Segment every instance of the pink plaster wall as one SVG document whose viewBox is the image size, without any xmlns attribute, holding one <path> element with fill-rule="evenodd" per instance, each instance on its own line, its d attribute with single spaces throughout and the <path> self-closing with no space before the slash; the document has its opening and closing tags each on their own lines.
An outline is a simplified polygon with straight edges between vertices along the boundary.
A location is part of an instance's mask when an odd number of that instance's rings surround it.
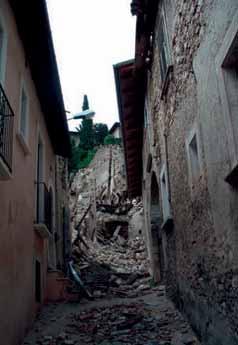
<svg viewBox="0 0 238 345">
<path fill-rule="evenodd" d="M 7 28 L 8 37 L 7 48 L 7 59 L 4 89 L 15 114 L 14 123 L 13 146 L 13 166 L 12 179 L 5 181 L 0 181 L 0 321 L 1 344 L 13 345 L 20 344 L 26 330 L 33 321 L 35 309 L 34 284 L 34 258 L 36 254 L 41 257 L 44 262 L 44 269 L 46 273 L 47 244 L 43 243 L 41 249 L 34 233 L 33 225 L 35 217 L 35 195 L 36 155 L 38 132 L 40 131 L 45 147 L 45 181 L 47 185 L 51 181 L 54 185 L 55 167 L 55 158 L 36 93 L 34 84 L 31 78 L 30 68 L 26 66 L 26 58 L 8 1 L 4 0 L 0 2 L 0 13 L 3 17 Z M 30 153 L 26 155 L 17 137 L 17 133 L 19 126 L 19 114 L 20 88 L 22 79 L 24 80 L 30 101 L 29 116 L 29 131 L 28 144 Z"/>
</svg>

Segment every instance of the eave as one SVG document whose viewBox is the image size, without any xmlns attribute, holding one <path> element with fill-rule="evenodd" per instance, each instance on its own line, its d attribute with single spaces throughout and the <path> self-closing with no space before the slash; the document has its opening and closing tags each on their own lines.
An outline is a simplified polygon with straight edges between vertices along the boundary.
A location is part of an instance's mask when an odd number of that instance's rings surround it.
<svg viewBox="0 0 238 345">
<path fill-rule="evenodd" d="M 137 15 L 136 26 L 136 31 L 135 54 L 135 62 L 136 70 L 146 69 L 150 66 L 153 47 L 153 40 L 155 24 L 158 10 L 159 0 L 133 0 L 131 3 L 131 11 L 132 15 Z"/>
<path fill-rule="evenodd" d="M 124 62 L 114 65 L 114 71 L 118 104 L 119 114 L 122 131 L 122 135 L 125 154 L 126 167 L 128 191 L 130 197 L 142 196 L 142 155 L 143 135 L 143 131 L 144 87 L 144 79 L 135 74 L 135 69 L 134 60 Z"/>
<path fill-rule="evenodd" d="M 26 63 L 30 67 L 32 78 L 34 82 L 41 107 L 55 154 L 68 157 L 70 153 L 70 142 L 66 117 L 56 60 L 53 44 L 49 21 L 45 0 L 39 0 L 35 1 L 29 0 L 22 1 L 14 0 L 9 0 L 11 5 L 19 33 L 21 39 L 24 47 L 26 59 Z"/>
</svg>

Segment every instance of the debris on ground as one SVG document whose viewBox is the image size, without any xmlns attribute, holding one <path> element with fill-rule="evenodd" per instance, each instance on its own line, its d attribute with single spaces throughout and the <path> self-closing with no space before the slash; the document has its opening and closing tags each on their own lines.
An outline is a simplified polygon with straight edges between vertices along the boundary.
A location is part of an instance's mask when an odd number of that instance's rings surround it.
<svg viewBox="0 0 238 345">
<path fill-rule="evenodd" d="M 145 293 L 151 288 L 151 278 L 149 274 L 149 264 L 145 244 L 143 238 L 138 237 L 128 240 L 118 234 L 118 229 L 116 229 L 110 241 L 91 241 L 85 235 L 84 240 L 87 246 L 80 246 L 75 243 L 73 250 L 74 269 L 79 273 L 84 284 L 95 298 L 114 295 L 121 297 L 135 297 Z"/>
<path fill-rule="evenodd" d="M 145 345 L 200 345 L 189 325 L 183 317 L 166 298 L 164 286 L 159 286 L 156 291 L 151 291 L 148 295 L 128 301 L 124 299 L 101 300 L 78 304 L 69 304 L 53 306 L 48 306 L 39 318 L 34 327 L 25 340 L 24 345 L 68 345 L 72 344 L 77 345 L 84 345 L 88 344 L 99 345 Z"/>
<path fill-rule="evenodd" d="M 85 295 L 92 295 L 95 299 L 113 296 L 130 298 L 144 294 L 150 289 L 151 279 L 149 275 L 150 267 L 144 238 L 143 205 L 141 198 L 129 199 L 127 190 L 124 166 L 124 158 L 123 147 L 112 145 L 107 147 L 100 148 L 88 168 L 80 169 L 72 179 L 70 189 L 70 204 L 73 245 L 69 268 L 71 279 L 76 283 L 71 287 L 75 292 L 79 290 L 79 298 Z"/>
</svg>

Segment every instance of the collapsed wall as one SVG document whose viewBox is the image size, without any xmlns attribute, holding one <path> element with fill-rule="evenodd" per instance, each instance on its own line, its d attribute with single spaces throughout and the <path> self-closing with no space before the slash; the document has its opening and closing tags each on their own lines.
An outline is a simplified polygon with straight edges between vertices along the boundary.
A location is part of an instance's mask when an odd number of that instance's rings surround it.
<svg viewBox="0 0 238 345">
<path fill-rule="evenodd" d="M 128 200 L 123 147 L 119 145 L 110 145 L 99 148 L 89 168 L 79 170 L 72 181 L 70 192 L 71 224 L 73 232 L 73 246 L 72 257 L 76 268 L 84 282 L 88 287 L 93 284 L 94 293 L 100 296 L 106 293 L 114 294 L 115 292 L 121 296 L 130 294 L 132 295 L 144 289 L 149 289 L 149 263 L 143 236 L 144 223 L 142 202 L 139 198 L 132 200 Z M 133 286 L 129 286 L 129 275 L 133 275 Z M 118 284 L 123 286 L 116 286 Z"/>
<path fill-rule="evenodd" d="M 117 213 L 115 210 L 115 205 L 121 204 L 126 200 L 127 192 L 124 157 L 122 147 L 119 145 L 109 145 L 100 147 L 96 153 L 94 158 L 88 168 L 80 169 L 75 176 L 71 185 L 70 192 L 71 223 L 73 231 L 73 240 L 77 234 L 77 227 L 82 225 L 80 223 L 84 215 L 88 234 L 93 238 L 97 227 L 96 212 L 102 210 L 102 211 L 108 210 L 108 214 Z M 114 221 L 120 221 L 119 215 L 116 215 Z M 99 225 L 100 225 L 102 217 L 98 217 Z"/>
<path fill-rule="evenodd" d="M 103 229 L 109 234 L 113 232 L 117 226 L 126 227 L 130 237 L 135 237 L 142 234 L 143 228 L 143 209 L 141 203 L 137 200 L 131 201 L 127 199 L 127 190 L 125 165 L 123 148 L 119 145 L 107 145 L 99 148 L 93 160 L 88 168 L 80 169 L 75 176 L 71 184 L 70 193 L 71 224 L 73 231 L 73 239 L 74 241 L 78 233 L 77 227 L 82 227 L 87 228 L 87 235 L 92 239 L 98 231 Z"/>
</svg>

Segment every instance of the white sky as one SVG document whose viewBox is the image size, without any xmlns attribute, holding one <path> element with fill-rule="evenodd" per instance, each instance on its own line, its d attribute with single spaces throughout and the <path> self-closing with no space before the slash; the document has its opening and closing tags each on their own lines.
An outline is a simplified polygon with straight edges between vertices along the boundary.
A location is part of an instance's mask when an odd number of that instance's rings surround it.
<svg viewBox="0 0 238 345">
<path fill-rule="evenodd" d="M 131 0 L 47 0 L 48 9 L 50 18 L 56 55 L 66 110 L 70 111 L 74 114 L 80 112 L 82 107 L 83 95 L 87 93 L 89 100 L 90 108 L 97 112 L 93 122 L 100 122 L 107 123 L 109 127 L 116 121 L 118 121 L 118 114 L 113 69 L 112 65 L 119 62 L 130 59 L 134 57 L 135 27 L 135 18 L 131 16 L 130 9 Z M 79 123 L 79 121 L 68 121 L 69 127 L 72 131 Z"/>
</svg>

